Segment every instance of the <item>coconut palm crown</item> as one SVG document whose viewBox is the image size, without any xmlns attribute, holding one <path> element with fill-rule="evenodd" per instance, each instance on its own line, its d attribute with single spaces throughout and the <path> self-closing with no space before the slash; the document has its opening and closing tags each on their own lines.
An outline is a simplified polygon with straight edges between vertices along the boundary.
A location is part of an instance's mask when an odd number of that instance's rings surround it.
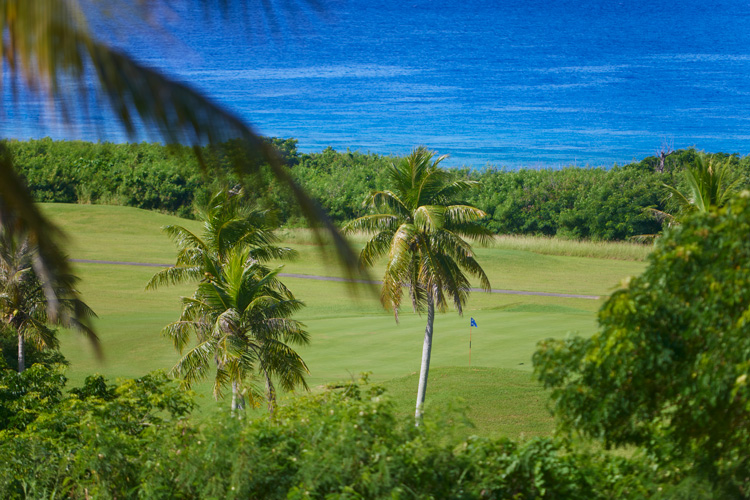
<svg viewBox="0 0 750 500">
<path fill-rule="evenodd" d="M 227 190 L 220 190 L 204 205 L 197 208 L 197 219 L 202 222 L 203 230 L 201 235 L 197 235 L 181 225 L 170 225 L 163 227 L 163 231 L 174 241 L 178 249 L 176 265 L 165 269 L 155 274 L 146 286 L 149 290 L 164 285 L 198 281 L 204 278 L 206 257 L 221 262 L 225 262 L 230 251 L 236 247 L 248 247 L 248 259 L 253 262 L 264 263 L 274 259 L 281 260 L 291 260 L 297 256 L 297 252 L 289 248 L 275 246 L 278 240 L 274 234 L 266 212 L 250 208 L 243 203 L 241 192 L 231 192 Z"/>
<path fill-rule="evenodd" d="M 192 297 L 184 297 L 182 318 L 164 328 L 163 334 L 172 340 L 176 349 L 182 353 L 189 343 L 190 333 L 194 331 L 197 343 L 173 368 L 173 374 L 181 378 L 187 387 L 206 377 L 209 366 L 217 366 L 213 392 L 217 399 L 221 397 L 223 387 L 229 385 L 232 390 L 232 410 L 244 407 L 243 395 L 245 382 L 259 373 L 264 380 L 270 413 L 275 408 L 276 394 L 273 378 L 277 378 L 284 390 L 291 390 L 297 386 L 307 387 L 304 377 L 308 369 L 301 358 L 288 344 L 306 344 L 310 339 L 300 323 L 289 317 L 303 306 L 276 277 L 280 269 L 271 270 L 264 264 L 273 259 L 292 259 L 297 255 L 294 250 L 276 246 L 276 238 L 266 212 L 249 208 L 243 203 L 242 192 L 223 190 L 214 194 L 204 206 L 198 208 L 198 218 L 204 226 L 200 236 L 179 225 L 166 225 L 163 229 L 178 246 L 177 264 L 156 273 L 147 285 L 147 290 L 169 284 L 199 282 Z M 250 385 L 250 395 L 257 391 Z"/>
<path fill-rule="evenodd" d="M 260 374 L 265 383 L 269 409 L 273 413 L 277 394 L 271 377 L 277 378 L 284 390 L 291 390 L 298 386 L 307 387 L 304 376 L 308 371 L 303 359 L 291 348 L 290 344 L 303 345 L 309 343 L 309 336 L 303 325 L 289 317 L 304 306 L 276 277 L 278 269 L 270 271 L 250 259 L 251 248 L 234 246 L 227 254 L 225 260 L 219 261 L 213 256 L 204 254 L 204 277 L 191 297 L 183 297 L 183 310 L 179 320 L 166 326 L 162 333 L 173 341 L 175 347 L 182 353 L 191 343 L 191 332 L 195 334 L 196 344 L 188 350 L 171 371 L 188 387 L 207 377 L 212 366 L 216 367 L 213 392 L 216 398 L 221 398 L 223 387 L 230 386 L 233 394 L 232 409 L 242 409 L 244 405 L 242 396 L 244 383 L 256 374 Z M 251 386 L 250 395 L 257 391 Z"/>
<path fill-rule="evenodd" d="M 661 184 L 666 191 L 665 203 L 668 207 L 668 211 L 662 211 L 652 207 L 645 208 L 658 220 L 666 222 L 666 227 L 678 226 L 686 216 L 696 213 L 705 213 L 712 209 L 723 208 L 736 192 L 741 179 L 732 171 L 729 159 L 722 161 L 713 156 L 701 152 L 691 164 L 687 165 L 682 173 L 683 181 L 677 186 Z M 658 236 L 652 234 L 635 237 L 642 240 L 650 240 Z"/>
<path fill-rule="evenodd" d="M 101 358 L 101 348 L 98 337 L 93 330 L 91 320 L 97 316 L 80 298 L 73 287 L 78 280 L 75 276 L 65 275 L 63 280 L 46 285 L 54 287 L 54 294 L 58 302 L 55 310 L 57 314 L 53 317 L 48 314 L 49 310 L 47 296 L 44 291 L 44 285 L 34 268 L 36 248 L 30 244 L 28 239 L 20 239 L 8 231 L 0 231 L 0 321 L 12 329 L 18 339 L 18 372 L 24 371 L 26 366 L 25 343 L 31 341 L 39 350 L 48 349 L 57 349 L 59 345 L 57 333 L 53 326 L 57 325 L 75 329 L 84 334 L 90 341 L 97 355 Z"/>
<path fill-rule="evenodd" d="M 676 205 L 679 215 L 682 216 L 697 212 L 706 212 L 712 208 L 721 208 L 728 202 L 735 191 L 740 179 L 732 173 L 729 161 L 721 161 L 705 154 L 700 154 L 692 165 L 688 166 L 684 171 L 685 189 L 680 189 L 664 184 L 668 192 L 669 200 Z"/>
<path fill-rule="evenodd" d="M 380 300 L 386 308 L 393 311 L 397 320 L 404 289 L 408 290 L 414 312 L 427 312 L 427 323 L 417 406 L 418 422 L 424 400 L 433 332 L 434 310 L 446 311 L 451 302 L 461 315 L 470 290 L 470 283 L 466 273 L 475 276 L 484 290 L 490 290 L 490 283 L 484 271 L 475 259 L 472 249 L 466 238 L 485 243 L 489 241 L 491 233 L 476 222 L 487 214 L 475 207 L 455 202 L 456 198 L 475 186 L 478 182 L 466 180 L 452 180 L 450 174 L 437 167 L 447 156 L 440 156 L 433 160 L 434 153 L 420 146 L 397 164 L 392 164 L 389 173 L 391 189 L 371 193 L 366 202 L 375 213 L 356 219 L 345 227 L 346 232 L 363 231 L 374 235 L 360 253 L 361 266 L 370 267 L 378 258 L 387 257 Z"/>
</svg>

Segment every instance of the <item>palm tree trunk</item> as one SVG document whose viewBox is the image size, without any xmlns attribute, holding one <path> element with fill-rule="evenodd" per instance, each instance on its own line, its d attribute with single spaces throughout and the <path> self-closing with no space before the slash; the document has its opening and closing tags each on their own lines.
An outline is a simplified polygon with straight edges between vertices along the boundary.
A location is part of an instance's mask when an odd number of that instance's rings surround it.
<svg viewBox="0 0 750 500">
<path fill-rule="evenodd" d="M 274 412 L 276 405 L 276 395 L 275 388 L 270 378 L 269 372 L 264 370 L 265 377 L 266 381 L 267 397 L 268 401 L 268 408 L 270 417 L 273 417 Z"/>
<path fill-rule="evenodd" d="M 23 334 L 19 330 L 18 337 L 18 372 L 20 373 L 25 370 L 25 346 Z"/>
<path fill-rule="evenodd" d="M 433 333 L 434 313 L 434 295 L 431 289 L 427 295 L 427 302 L 428 306 L 427 315 L 427 323 L 425 331 L 421 366 L 415 416 L 417 426 L 421 423 L 424 403 L 430 362 Z"/>
<path fill-rule="evenodd" d="M 244 398 L 239 390 L 238 382 L 233 380 L 232 385 L 232 398 L 231 409 L 232 413 L 238 410 L 245 410 Z"/>
</svg>

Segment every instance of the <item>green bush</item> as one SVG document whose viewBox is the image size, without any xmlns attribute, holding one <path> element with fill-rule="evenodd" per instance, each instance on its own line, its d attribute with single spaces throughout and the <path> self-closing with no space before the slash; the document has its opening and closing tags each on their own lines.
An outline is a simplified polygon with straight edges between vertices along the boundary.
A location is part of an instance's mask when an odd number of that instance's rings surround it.
<svg viewBox="0 0 750 500">
<path fill-rule="evenodd" d="M 417 428 L 412 420 L 395 417 L 393 406 L 377 387 L 363 388 L 353 384 L 297 398 L 279 408 L 273 419 L 261 418 L 250 421 L 224 414 L 198 424 L 185 419 L 192 407 L 189 397 L 159 373 L 110 385 L 99 376 L 89 377 L 82 387 L 63 394 L 60 371 L 37 365 L 24 372 L 27 388 L 21 398 L 0 391 L 6 403 L 43 394 L 38 387 L 51 387 L 53 392 L 34 407 L 19 405 L 12 410 L 26 418 L 0 431 L 0 498 L 331 498 L 384 498 L 533 499 L 621 498 L 647 496 L 659 491 L 647 462 L 602 454 L 567 451 L 549 439 L 535 439 L 524 443 L 476 438 L 460 442 L 450 437 L 451 418 L 427 419 Z"/>
<path fill-rule="evenodd" d="M 658 233 L 662 226 L 645 208 L 668 209 L 663 183 L 679 186 L 683 177 L 678 173 L 699 154 L 691 148 L 668 156 L 663 173 L 658 171 L 658 158 L 651 157 L 637 163 L 611 169 L 570 167 L 559 169 L 522 169 L 513 171 L 491 168 L 481 170 L 451 169 L 452 177 L 477 179 L 481 185 L 464 201 L 485 211 L 489 215 L 482 223 L 495 233 L 544 235 L 599 240 L 621 240 L 637 235 Z M 256 162 L 258 158 L 236 158 L 246 152 L 236 141 L 204 148 L 202 157 L 212 175 L 205 176 L 191 148 L 153 144 L 116 144 L 43 139 L 8 143 L 20 172 L 37 201 L 49 202 L 119 204 L 191 217 L 194 203 L 205 202 L 212 191 L 240 183 L 232 168 L 233 162 Z M 362 204 L 368 194 L 385 186 L 386 167 L 397 158 L 349 151 L 341 152 L 328 148 L 319 153 L 298 153 L 295 139 L 268 139 L 287 162 L 292 176 L 337 223 L 344 223 L 367 214 Z M 247 182 L 246 197 L 276 211 L 280 223 L 300 226 L 305 222 L 288 188 L 277 182 L 269 170 L 261 167 L 258 174 Z M 750 159 L 716 153 L 719 157 L 728 159 L 746 187 L 750 184 Z"/>
<path fill-rule="evenodd" d="M 750 244 L 750 192 L 745 192 L 719 212 L 693 215 L 658 242 L 645 272 L 610 297 L 599 313 L 600 332 L 589 339 L 577 338 L 544 341 L 534 356 L 535 371 L 545 386 L 553 389 L 552 395 L 562 431 L 602 440 L 606 446 L 636 445 L 648 451 L 662 467 L 680 468 L 711 485 L 717 497 L 724 493 L 728 498 L 750 497 L 750 402 L 750 386 L 747 379 L 750 368 Z"/>
<path fill-rule="evenodd" d="M 157 453 L 160 446 L 174 435 L 182 432 L 181 418 L 189 413 L 194 405 L 188 395 L 181 391 L 162 374 L 155 373 L 111 387 L 99 376 L 88 377 L 83 387 L 64 396 L 60 393 L 65 380 L 58 369 L 35 365 L 17 376 L 23 383 L 22 397 L 0 391 L 4 407 L 16 412 L 0 435 L 0 452 L 4 458 L 0 471 L 0 497 L 5 498 L 135 498 L 140 488 L 141 473 L 150 456 Z M 14 377 L 12 372 L 5 372 L 1 381 Z M 34 405 L 19 404 L 35 400 Z"/>
<path fill-rule="evenodd" d="M 521 499 L 544 498 L 572 499 L 589 498 L 621 498 L 656 492 L 638 474 L 648 475 L 646 464 L 603 454 L 582 454 L 563 451 L 550 439 L 535 439 L 521 445 L 511 441 L 474 438 L 459 443 L 446 438 L 447 422 L 427 419 L 424 426 L 415 427 L 411 418 L 401 420 L 394 417 L 392 405 L 378 391 L 359 394 L 355 386 L 347 391 L 332 391 L 295 399 L 294 404 L 281 408 L 275 420 L 259 419 L 248 423 L 228 418 L 215 421 L 194 433 L 179 437 L 149 461 L 142 492 L 148 497 L 170 494 L 180 498 L 343 498 L 392 498 Z"/>
</svg>

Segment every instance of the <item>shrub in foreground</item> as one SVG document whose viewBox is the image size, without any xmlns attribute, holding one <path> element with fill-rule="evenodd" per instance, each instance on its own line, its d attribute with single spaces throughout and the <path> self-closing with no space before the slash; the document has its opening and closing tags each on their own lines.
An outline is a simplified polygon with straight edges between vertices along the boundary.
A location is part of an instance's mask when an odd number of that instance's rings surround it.
<svg viewBox="0 0 750 500">
<path fill-rule="evenodd" d="M 566 452 L 550 439 L 534 439 L 526 443 L 478 438 L 458 442 L 445 435 L 452 423 L 428 419 L 417 429 L 412 420 L 395 418 L 392 404 L 376 389 L 364 390 L 355 385 L 298 398 L 280 408 L 273 419 L 242 420 L 225 414 L 197 425 L 184 419 L 193 403 L 160 373 L 111 385 L 99 377 L 89 377 L 84 387 L 71 391 L 22 426 L 11 426 L 0 432 L 0 498 L 331 498 L 453 498 L 457 499 L 546 498 L 618 498 L 647 496 L 657 492 L 653 475 L 644 462 L 600 453 Z M 61 383 L 58 370 L 38 367 L 37 379 L 47 373 L 51 383 Z"/>
<path fill-rule="evenodd" d="M 600 332 L 589 339 L 548 340 L 542 344 L 533 358 L 537 375 L 552 392 L 557 417 L 562 431 L 600 440 L 607 446 L 635 445 L 648 451 L 660 468 L 686 471 L 712 488 L 714 497 L 750 498 L 750 383 L 750 267 L 750 192 L 746 191 L 725 208 L 689 217 L 659 242 L 644 273 L 613 294 L 599 312 Z"/>
</svg>

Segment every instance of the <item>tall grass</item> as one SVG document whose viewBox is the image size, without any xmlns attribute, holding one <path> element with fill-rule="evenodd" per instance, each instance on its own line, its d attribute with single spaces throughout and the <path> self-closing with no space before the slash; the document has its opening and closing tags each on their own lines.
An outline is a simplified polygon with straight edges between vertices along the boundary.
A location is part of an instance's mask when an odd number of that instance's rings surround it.
<svg viewBox="0 0 750 500">
<path fill-rule="evenodd" d="M 616 242 L 569 240 L 551 237 L 516 235 L 500 235 L 495 238 L 493 248 L 527 251 L 545 255 L 569 256 L 632 261 L 644 261 L 653 249 L 653 245 L 633 242 Z"/>
<path fill-rule="evenodd" d="M 628 261 L 645 261 L 654 245 L 634 242 L 618 242 L 571 240 L 552 237 L 520 235 L 497 235 L 490 247 L 505 250 L 511 250 L 526 251 L 544 255 L 582 257 Z M 291 228 L 284 228 L 277 233 L 282 241 L 289 244 L 306 245 L 315 245 L 319 243 L 311 229 Z M 349 235 L 349 240 L 356 246 L 362 246 L 368 239 L 368 235 L 361 233 Z"/>
</svg>

